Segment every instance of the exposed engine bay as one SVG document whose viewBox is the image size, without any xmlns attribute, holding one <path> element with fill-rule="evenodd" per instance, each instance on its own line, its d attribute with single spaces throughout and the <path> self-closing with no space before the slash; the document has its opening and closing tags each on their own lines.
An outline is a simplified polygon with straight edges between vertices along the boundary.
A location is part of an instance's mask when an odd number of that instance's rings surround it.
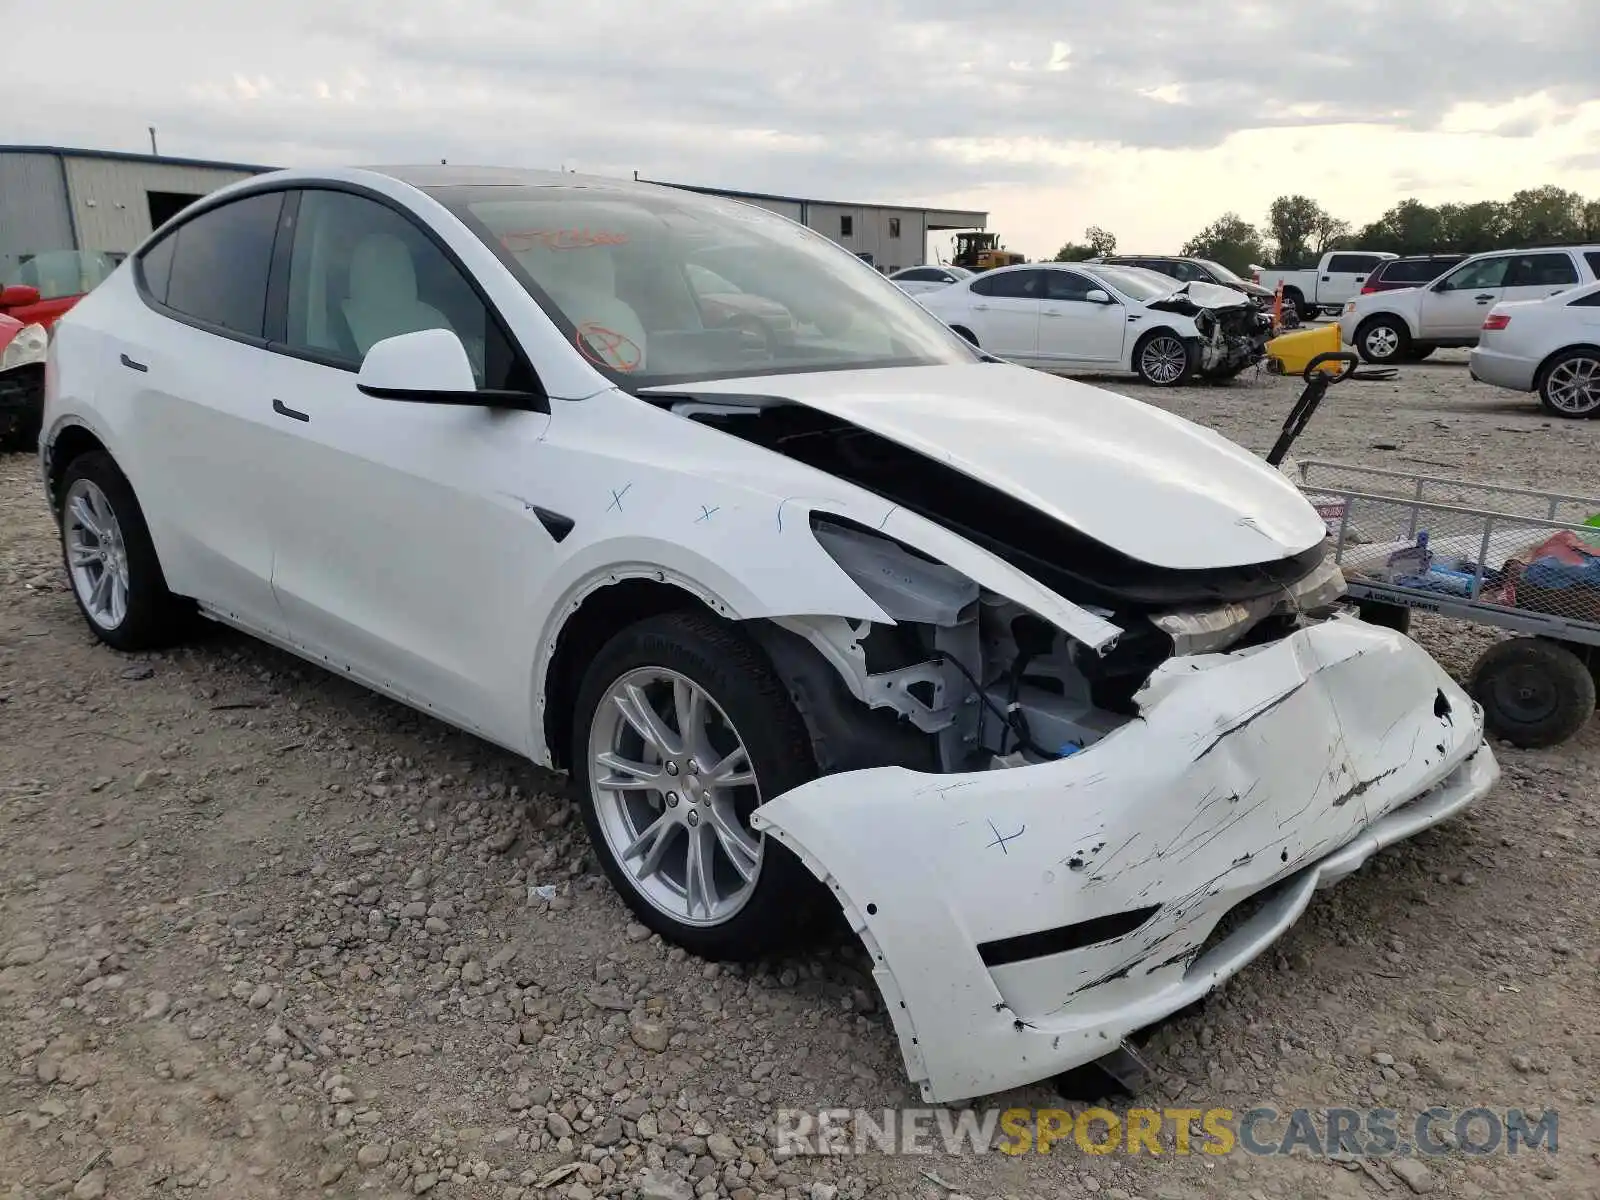
<svg viewBox="0 0 1600 1200">
<path fill-rule="evenodd" d="M 984 547 L 1122 630 L 1114 644 L 1097 652 L 1008 598 L 987 591 L 961 573 L 872 529 L 826 513 L 812 514 L 811 529 L 821 546 L 896 624 L 828 617 L 780 619 L 762 636 L 811 725 L 825 772 L 889 765 L 939 772 L 970 771 L 1048 761 L 1076 754 L 1140 714 L 1134 697 L 1155 669 L 1172 657 L 1235 650 L 1282 639 L 1307 620 L 1327 615 L 1343 590 L 1343 578 L 1320 544 L 1297 556 L 1245 566 L 1179 571 L 1138 562 L 976 479 L 870 431 L 806 407 L 752 398 L 747 405 L 682 403 L 679 412 L 854 482 Z M 840 682 L 869 714 L 836 694 Z"/>
<path fill-rule="evenodd" d="M 1189 283 L 1165 299 L 1152 302 L 1148 307 L 1189 317 L 1193 320 L 1201 339 L 1200 369 L 1214 372 L 1253 364 L 1263 357 L 1265 344 L 1271 338 L 1272 320 L 1243 294 L 1213 285 L 1202 285 L 1204 291 L 1194 292 L 1195 284 Z"/>
</svg>

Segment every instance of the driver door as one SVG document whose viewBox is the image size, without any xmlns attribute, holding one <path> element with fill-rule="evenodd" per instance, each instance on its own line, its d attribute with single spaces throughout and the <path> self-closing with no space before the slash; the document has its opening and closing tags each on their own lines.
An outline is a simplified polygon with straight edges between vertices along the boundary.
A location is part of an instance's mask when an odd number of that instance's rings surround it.
<svg viewBox="0 0 1600 1200">
<path fill-rule="evenodd" d="M 1121 362 L 1128 323 L 1126 311 L 1114 298 L 1109 302 L 1089 300 L 1089 293 L 1096 290 L 1109 298 L 1110 292 L 1088 276 L 1072 270 L 1043 269 L 1046 280 L 1045 299 L 1041 305 L 1038 338 L 1038 355 L 1041 360 L 1064 364 L 1077 363 L 1109 364 Z"/>
<path fill-rule="evenodd" d="M 276 492 L 268 517 L 276 524 L 272 585 L 291 640 L 332 665 L 508 747 L 527 746 L 528 664 L 506 652 L 507 634 L 527 621 L 553 558 L 554 541 L 531 511 L 543 460 L 554 451 L 540 442 L 550 417 L 544 413 L 378 399 L 357 390 L 357 374 L 363 355 L 376 341 L 421 329 L 449 328 L 462 337 L 481 387 L 532 390 L 532 372 L 479 291 L 435 239 L 402 213 L 369 198 L 339 191 L 301 191 L 286 279 L 286 300 L 260 381 L 272 399 L 276 434 L 267 444 Z"/>
<path fill-rule="evenodd" d="M 1502 298 L 1511 256 L 1497 255 L 1466 264 L 1437 281 L 1423 294 L 1419 323 L 1419 334 L 1422 339 L 1475 339 L 1490 308 Z"/>
</svg>

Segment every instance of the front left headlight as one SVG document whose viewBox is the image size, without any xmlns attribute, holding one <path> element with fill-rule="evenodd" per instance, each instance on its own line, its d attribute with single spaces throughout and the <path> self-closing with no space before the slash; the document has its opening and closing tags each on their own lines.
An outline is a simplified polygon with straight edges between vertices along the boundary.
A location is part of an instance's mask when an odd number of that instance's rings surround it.
<svg viewBox="0 0 1600 1200">
<path fill-rule="evenodd" d="M 20 330 L 0 354 L 0 371 L 7 371 L 32 363 L 41 363 L 45 360 L 49 342 L 48 331 L 41 324 L 29 324 Z"/>
</svg>

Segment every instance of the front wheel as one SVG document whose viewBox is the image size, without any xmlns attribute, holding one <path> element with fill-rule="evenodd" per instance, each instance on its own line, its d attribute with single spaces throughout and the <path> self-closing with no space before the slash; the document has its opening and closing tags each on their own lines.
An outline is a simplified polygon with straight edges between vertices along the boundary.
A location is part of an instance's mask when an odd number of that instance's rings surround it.
<svg viewBox="0 0 1600 1200">
<path fill-rule="evenodd" d="M 1406 358 L 1409 352 L 1411 339 L 1408 328 L 1397 318 L 1390 316 L 1376 316 L 1367 320 L 1358 328 L 1355 339 L 1355 346 L 1361 357 L 1369 363 L 1386 365 Z"/>
<path fill-rule="evenodd" d="M 129 482 L 108 453 L 96 451 L 80 455 L 68 464 L 63 475 L 60 532 L 64 562 L 77 604 L 94 634 L 105 643 L 121 651 L 147 650 L 167 644 L 184 632 L 192 607 L 169 591 L 144 516 Z"/>
<path fill-rule="evenodd" d="M 1573 737 L 1588 721 L 1596 709 L 1596 683 L 1586 663 L 1564 645 L 1540 638 L 1522 637 L 1496 643 L 1475 664 L 1469 690 L 1483 708 L 1486 727 L 1493 733 L 1520 748 L 1541 748 L 1557 745 Z"/>
<path fill-rule="evenodd" d="M 1133 357 L 1133 367 L 1143 382 L 1154 387 L 1176 387 L 1187 383 L 1196 370 L 1194 356 L 1186 342 L 1171 330 L 1156 330 L 1146 336 L 1136 348 Z"/>
<path fill-rule="evenodd" d="M 1575 349 L 1564 352 L 1551 361 L 1542 373 L 1539 383 L 1539 394 L 1543 407 L 1553 415 L 1568 419 L 1591 418 L 1600 412 L 1600 350 Z"/>
<path fill-rule="evenodd" d="M 589 835 L 608 878 L 640 921 L 665 938 L 707 958 L 744 960 L 766 955 L 811 929 L 821 888 L 789 850 L 753 830 L 750 819 L 755 807 L 817 775 L 808 732 L 785 689 L 758 649 L 738 632 L 701 614 L 679 613 L 652 618 L 623 630 L 597 654 L 578 691 L 571 762 L 579 803 Z"/>
</svg>

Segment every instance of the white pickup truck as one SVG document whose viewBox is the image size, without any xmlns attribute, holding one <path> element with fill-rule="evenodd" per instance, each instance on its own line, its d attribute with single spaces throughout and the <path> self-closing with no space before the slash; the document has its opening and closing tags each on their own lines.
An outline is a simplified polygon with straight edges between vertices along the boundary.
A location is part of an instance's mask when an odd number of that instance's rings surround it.
<svg viewBox="0 0 1600 1200">
<path fill-rule="evenodd" d="M 1475 347 L 1482 325 L 1491 308 L 1500 301 L 1537 300 L 1600 279 L 1600 245 L 1486 252 L 1469 258 L 1426 285 L 1356 296 L 1346 304 L 1339 318 L 1342 341 L 1353 346 L 1365 361 L 1376 363 L 1418 361 L 1439 347 Z"/>
<path fill-rule="evenodd" d="M 1338 312 L 1347 300 L 1358 294 L 1368 275 L 1381 262 L 1398 256 L 1393 253 L 1342 250 L 1325 253 L 1316 267 L 1296 270 L 1262 269 L 1253 272 L 1253 282 L 1273 293 L 1282 282 L 1285 305 L 1295 307 L 1303 321 L 1310 321 L 1323 311 Z"/>
</svg>

